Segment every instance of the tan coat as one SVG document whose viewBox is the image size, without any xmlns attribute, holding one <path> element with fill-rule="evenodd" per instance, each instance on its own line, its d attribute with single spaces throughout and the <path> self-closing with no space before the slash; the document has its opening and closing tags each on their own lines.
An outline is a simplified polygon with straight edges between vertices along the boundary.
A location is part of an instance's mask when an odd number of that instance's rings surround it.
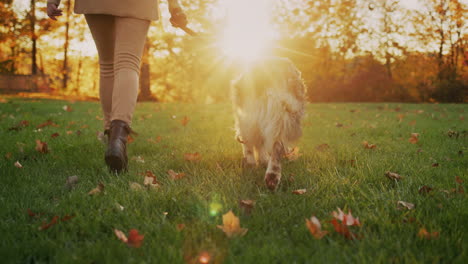
<svg viewBox="0 0 468 264">
<path fill-rule="evenodd" d="M 105 14 L 124 17 L 129 17 L 147 20 L 158 20 L 159 16 L 158 4 L 158 0 L 75 0 L 74 12 L 78 14 Z M 60 0 L 47 0 L 48 3 L 53 3 L 58 6 L 60 4 Z"/>
</svg>

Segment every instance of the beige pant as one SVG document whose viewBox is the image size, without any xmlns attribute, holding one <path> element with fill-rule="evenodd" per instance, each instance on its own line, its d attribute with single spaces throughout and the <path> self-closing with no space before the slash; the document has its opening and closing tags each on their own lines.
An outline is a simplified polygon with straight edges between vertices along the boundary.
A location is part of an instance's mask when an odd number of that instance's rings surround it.
<svg viewBox="0 0 468 264">
<path fill-rule="evenodd" d="M 95 42 L 99 57 L 100 73 L 100 100 L 104 115 L 104 128 L 108 129 L 112 120 L 121 120 L 127 122 L 130 126 L 137 99 L 139 82 L 140 63 L 145 41 L 150 22 L 151 21 L 139 19 L 96 14 L 87 14 L 85 17 Z"/>
</svg>

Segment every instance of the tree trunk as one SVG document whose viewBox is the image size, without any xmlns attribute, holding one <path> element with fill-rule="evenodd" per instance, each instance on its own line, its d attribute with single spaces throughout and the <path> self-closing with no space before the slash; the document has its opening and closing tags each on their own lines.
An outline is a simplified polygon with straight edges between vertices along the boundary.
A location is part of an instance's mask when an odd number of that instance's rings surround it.
<svg viewBox="0 0 468 264">
<path fill-rule="evenodd" d="M 149 41 L 147 37 L 142 59 L 142 62 L 140 74 L 140 89 L 139 98 L 137 98 L 141 101 L 144 101 L 151 100 L 152 96 L 150 88 L 150 75 L 149 54 Z"/>
<path fill-rule="evenodd" d="M 69 34 L 70 18 L 71 2 L 72 1 L 68 0 L 66 6 L 66 17 L 65 32 L 64 53 L 64 58 L 62 70 L 63 77 L 62 78 L 63 83 L 62 84 L 62 89 L 65 90 L 67 89 L 68 75 L 68 58 L 69 38 Z"/>
<path fill-rule="evenodd" d="M 31 0 L 30 5 L 31 10 L 30 11 L 30 18 L 31 34 L 32 48 L 32 52 L 31 57 L 32 55 L 31 74 L 33 75 L 37 74 L 37 64 L 36 59 L 37 53 L 35 27 L 36 22 L 35 9 L 35 0 Z"/>
</svg>

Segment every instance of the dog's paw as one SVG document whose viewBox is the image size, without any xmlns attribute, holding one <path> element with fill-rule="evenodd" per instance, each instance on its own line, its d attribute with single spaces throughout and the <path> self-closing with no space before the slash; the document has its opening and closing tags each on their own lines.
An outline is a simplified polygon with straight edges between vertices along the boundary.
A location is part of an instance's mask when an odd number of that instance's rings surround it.
<svg viewBox="0 0 468 264">
<path fill-rule="evenodd" d="M 256 167 L 256 163 L 248 160 L 247 158 L 243 158 L 242 161 L 242 168 L 245 169 L 249 169 L 254 168 Z"/>
<path fill-rule="evenodd" d="M 278 186 L 280 181 L 281 175 L 276 173 L 268 172 L 265 176 L 265 183 L 268 189 L 272 191 L 274 191 L 276 190 Z"/>
</svg>

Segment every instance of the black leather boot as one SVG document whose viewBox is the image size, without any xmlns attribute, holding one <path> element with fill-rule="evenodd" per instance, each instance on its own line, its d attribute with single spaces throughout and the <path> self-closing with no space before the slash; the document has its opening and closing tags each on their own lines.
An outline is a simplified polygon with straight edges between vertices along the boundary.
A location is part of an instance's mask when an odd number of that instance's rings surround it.
<svg viewBox="0 0 468 264">
<path fill-rule="evenodd" d="M 127 171 L 128 160 L 127 155 L 126 146 L 127 142 L 127 138 L 131 131 L 131 130 L 127 123 L 123 121 L 119 120 L 112 120 L 109 132 L 109 137 L 108 146 L 107 150 L 105 154 L 105 161 L 111 172 L 121 173 L 123 171 Z"/>
</svg>

